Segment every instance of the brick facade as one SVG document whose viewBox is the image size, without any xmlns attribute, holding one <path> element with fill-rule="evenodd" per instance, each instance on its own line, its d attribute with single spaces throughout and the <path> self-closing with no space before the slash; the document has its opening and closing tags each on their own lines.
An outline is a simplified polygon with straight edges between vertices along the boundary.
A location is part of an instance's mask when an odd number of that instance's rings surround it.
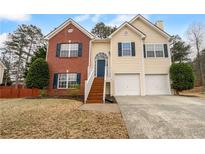
<svg viewBox="0 0 205 154">
<path fill-rule="evenodd" d="M 54 90 L 53 87 L 53 83 L 54 73 L 64 73 L 67 71 L 71 73 L 81 73 L 80 90 L 80 94 L 83 95 L 84 93 L 84 89 L 85 81 L 87 78 L 87 71 L 89 59 L 89 46 L 90 38 L 72 24 L 69 24 L 69 25 L 59 32 L 56 35 L 49 39 L 48 44 L 47 62 L 48 62 L 50 74 L 49 90 L 50 95 L 54 95 L 54 91 L 61 95 L 65 95 L 69 93 L 70 89 L 60 89 Z M 82 43 L 82 56 L 80 57 L 65 57 L 67 58 L 56 57 L 56 49 L 57 43 L 71 43 L 74 42 Z M 68 33 L 68 29 L 73 29 L 73 33 Z"/>
</svg>

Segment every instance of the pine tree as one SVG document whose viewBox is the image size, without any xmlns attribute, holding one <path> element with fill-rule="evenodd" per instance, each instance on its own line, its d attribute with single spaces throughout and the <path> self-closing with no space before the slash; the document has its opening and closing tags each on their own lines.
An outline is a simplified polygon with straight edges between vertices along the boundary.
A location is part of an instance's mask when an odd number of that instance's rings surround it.
<svg viewBox="0 0 205 154">
<path fill-rule="evenodd" d="M 26 77 L 29 69 L 31 65 L 36 59 L 41 58 L 45 60 L 46 58 L 46 46 L 44 46 L 39 48 L 38 48 L 36 52 L 34 52 L 34 54 L 31 58 L 30 62 L 26 63 L 26 66 L 24 74 L 24 79 Z"/>
<path fill-rule="evenodd" d="M 172 42 L 173 42 L 172 46 L 170 50 L 171 50 L 172 58 L 172 62 L 175 63 L 179 63 L 191 61 L 190 60 L 189 56 L 190 52 L 190 45 L 188 45 L 183 41 L 182 40 L 178 35 L 172 37 Z"/>
<path fill-rule="evenodd" d="M 46 44 L 45 43 L 43 36 L 43 35 L 41 32 L 40 28 L 37 27 L 33 25 L 26 25 L 22 24 L 24 25 L 19 25 L 17 29 L 12 33 L 11 32 L 8 36 L 8 40 L 5 43 L 4 51 L 5 50 L 10 51 L 12 56 L 11 60 L 12 62 L 12 74 L 15 74 L 15 78 L 16 88 L 19 83 L 19 81 L 23 81 L 26 64 L 27 63 L 30 61 L 30 58 L 38 48 Z"/>
</svg>

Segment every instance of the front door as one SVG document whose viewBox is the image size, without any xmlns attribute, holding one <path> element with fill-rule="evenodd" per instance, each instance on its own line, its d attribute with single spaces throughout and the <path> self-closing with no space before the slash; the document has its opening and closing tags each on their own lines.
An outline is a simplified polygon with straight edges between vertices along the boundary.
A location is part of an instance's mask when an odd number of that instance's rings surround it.
<svg viewBox="0 0 205 154">
<path fill-rule="evenodd" d="M 97 77 L 104 77 L 105 69 L 105 60 L 97 60 Z"/>
</svg>

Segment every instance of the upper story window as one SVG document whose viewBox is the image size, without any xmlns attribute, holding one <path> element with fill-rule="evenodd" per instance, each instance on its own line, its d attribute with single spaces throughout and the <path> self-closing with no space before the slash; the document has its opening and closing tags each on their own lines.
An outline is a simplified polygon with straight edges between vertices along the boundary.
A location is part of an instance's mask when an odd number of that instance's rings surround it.
<svg viewBox="0 0 205 154">
<path fill-rule="evenodd" d="M 122 56 L 131 56 L 131 43 L 122 43 Z"/>
<path fill-rule="evenodd" d="M 164 57 L 164 51 L 163 44 L 155 44 L 155 49 L 156 57 Z"/>
<path fill-rule="evenodd" d="M 78 44 L 77 43 L 75 44 L 61 44 L 60 53 L 60 57 L 77 57 L 78 55 Z"/>
<path fill-rule="evenodd" d="M 57 44 L 56 56 L 59 57 L 78 57 L 82 56 L 82 43 L 64 43 L 62 44 Z"/>
<path fill-rule="evenodd" d="M 154 44 L 148 44 L 146 45 L 146 49 L 147 55 L 146 53 L 147 57 L 155 57 L 155 55 Z"/>
<path fill-rule="evenodd" d="M 127 43 L 123 42 L 119 42 L 118 45 L 118 56 L 135 56 L 135 42 L 125 42 Z"/>
<path fill-rule="evenodd" d="M 149 58 L 150 57 L 168 57 L 168 55 L 167 44 L 145 44 L 145 51 L 144 49 L 145 53 L 144 52 L 145 56 L 145 57 Z"/>
</svg>

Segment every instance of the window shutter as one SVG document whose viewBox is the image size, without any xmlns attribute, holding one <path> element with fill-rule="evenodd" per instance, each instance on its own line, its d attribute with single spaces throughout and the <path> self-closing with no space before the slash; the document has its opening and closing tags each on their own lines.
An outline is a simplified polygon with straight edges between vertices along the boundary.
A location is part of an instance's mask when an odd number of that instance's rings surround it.
<svg viewBox="0 0 205 154">
<path fill-rule="evenodd" d="M 79 73 L 77 73 L 77 84 L 80 84 L 81 74 Z"/>
<path fill-rule="evenodd" d="M 168 57 L 168 51 L 167 44 L 164 44 L 164 53 L 165 57 Z"/>
<path fill-rule="evenodd" d="M 56 57 L 60 57 L 60 52 L 61 44 L 59 43 L 57 43 L 56 50 Z"/>
<path fill-rule="evenodd" d="M 131 42 L 132 55 L 133 56 L 135 56 L 135 42 Z"/>
<path fill-rule="evenodd" d="M 146 48 L 144 43 L 143 48 L 144 54 L 144 58 L 146 58 Z"/>
<path fill-rule="evenodd" d="M 118 43 L 118 56 L 122 56 L 122 43 Z"/>
<path fill-rule="evenodd" d="M 82 43 L 79 43 L 78 52 L 78 56 L 81 57 L 82 55 Z"/>
<path fill-rule="evenodd" d="M 57 89 L 58 79 L 58 73 L 54 73 L 53 86 L 54 89 Z"/>
</svg>

